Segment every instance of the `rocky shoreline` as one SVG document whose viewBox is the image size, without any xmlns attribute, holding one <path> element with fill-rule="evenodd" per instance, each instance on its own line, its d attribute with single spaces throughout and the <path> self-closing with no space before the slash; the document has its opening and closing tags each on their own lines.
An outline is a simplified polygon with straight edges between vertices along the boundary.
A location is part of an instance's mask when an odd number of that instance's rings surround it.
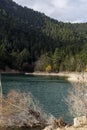
<svg viewBox="0 0 87 130">
<path fill-rule="evenodd" d="M 18 128 L 20 127 L 0 127 L 0 130 L 42 130 L 44 128 L 38 127 L 32 127 L 34 128 L 24 126 L 22 127 Z"/>
<path fill-rule="evenodd" d="M 8 127 L 8 128 L 0 127 L 0 130 L 44 130 L 42 128 L 28 128 L 28 127 L 15 128 L 13 127 L 13 128 Z M 71 126 L 71 127 L 62 127 L 62 128 L 53 129 L 53 130 L 87 130 L 87 125 L 81 127 L 74 127 L 74 126 Z M 47 130 L 52 130 L 52 129 L 47 129 Z M 45 130 L 45 129 L 44 129 Z"/>
<path fill-rule="evenodd" d="M 56 120 L 56 124 L 55 122 L 52 122 L 52 124 L 44 128 L 43 130 L 87 130 L 87 117 L 85 116 L 81 116 L 83 117 L 78 117 L 74 118 L 74 120 L 73 125 L 64 123 L 64 121 L 62 120 L 57 119 L 59 120 Z"/>
<path fill-rule="evenodd" d="M 53 73 L 39 72 L 34 72 L 32 73 L 25 73 L 25 75 L 31 75 L 44 76 L 57 76 L 66 77 L 67 80 L 71 82 L 87 82 L 87 72 L 82 73 L 84 72 L 65 72 Z"/>
<path fill-rule="evenodd" d="M 71 82 L 84 82 L 82 81 L 87 82 L 87 72 L 60 72 L 56 73 L 52 72 L 51 73 L 43 72 L 35 72 L 31 73 L 25 72 L 21 72 L 17 70 L 8 69 L 5 71 L 0 70 L 0 73 L 5 74 L 21 74 L 30 75 L 43 76 L 57 76 L 66 77 L 67 80 Z"/>
</svg>

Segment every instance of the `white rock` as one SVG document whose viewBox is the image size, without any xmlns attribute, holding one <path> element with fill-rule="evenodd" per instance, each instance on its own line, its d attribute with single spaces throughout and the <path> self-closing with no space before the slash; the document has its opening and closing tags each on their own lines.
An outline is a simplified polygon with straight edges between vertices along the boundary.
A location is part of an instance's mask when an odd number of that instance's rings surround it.
<svg viewBox="0 0 87 130">
<path fill-rule="evenodd" d="M 56 130 L 64 130 L 66 129 L 56 128 L 58 129 L 53 129 Z"/>
<path fill-rule="evenodd" d="M 43 130 L 54 130 L 54 128 L 51 124 L 50 126 L 45 127 Z"/>
<path fill-rule="evenodd" d="M 77 127 L 84 125 L 87 125 L 87 117 L 85 116 L 81 116 L 83 117 L 78 117 L 74 118 L 74 126 Z"/>
</svg>

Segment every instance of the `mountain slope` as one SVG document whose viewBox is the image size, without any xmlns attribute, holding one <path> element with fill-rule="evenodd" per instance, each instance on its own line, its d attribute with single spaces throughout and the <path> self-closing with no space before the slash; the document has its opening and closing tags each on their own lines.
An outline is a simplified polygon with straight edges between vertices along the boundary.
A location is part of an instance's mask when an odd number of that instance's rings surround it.
<svg viewBox="0 0 87 130">
<path fill-rule="evenodd" d="M 56 48 L 59 48 L 59 51 L 64 54 L 61 58 L 66 60 L 64 61 L 67 62 L 67 57 L 71 57 L 73 56 L 75 60 L 76 55 L 82 55 L 84 51 L 83 51 L 86 45 L 87 41 L 87 25 L 86 23 L 82 24 L 74 24 L 59 22 L 44 15 L 44 14 L 35 11 L 26 7 L 21 7 L 11 0 L 0 0 L 0 69 L 5 69 L 7 65 L 8 67 L 21 70 L 25 70 L 30 71 L 34 69 L 35 63 L 41 55 L 48 53 L 49 53 L 51 60 Z M 60 62 L 59 60 L 59 64 L 63 64 L 63 60 Z M 85 65 L 86 63 L 86 57 L 85 59 Z"/>
</svg>

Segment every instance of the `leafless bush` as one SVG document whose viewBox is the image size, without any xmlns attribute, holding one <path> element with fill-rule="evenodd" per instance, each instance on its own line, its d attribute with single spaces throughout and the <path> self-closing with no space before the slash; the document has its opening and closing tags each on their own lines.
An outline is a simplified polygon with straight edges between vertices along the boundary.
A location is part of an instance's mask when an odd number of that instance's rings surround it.
<svg viewBox="0 0 87 130">
<path fill-rule="evenodd" d="M 31 93 L 23 93 L 12 90 L 8 93 L 7 97 L 0 97 L 1 104 L 0 105 L 0 111 L 1 115 L 0 118 L 1 118 L 0 122 L 2 121 L 4 125 L 12 126 L 16 125 L 14 126 L 23 126 L 25 124 L 31 126 L 34 124 L 41 123 L 43 124 L 46 123 L 49 117 L 43 110 L 38 101 L 33 97 Z"/>
<path fill-rule="evenodd" d="M 68 106 L 69 111 L 73 117 L 75 117 L 87 115 L 87 84 L 84 79 L 85 77 L 83 76 L 85 76 L 83 72 L 82 77 L 83 78 L 81 78 L 80 79 L 78 75 L 78 81 L 77 83 L 73 83 L 72 86 L 72 90 L 71 88 L 68 92 L 67 99 L 65 99 Z M 81 77 L 81 75 L 80 76 Z"/>
</svg>

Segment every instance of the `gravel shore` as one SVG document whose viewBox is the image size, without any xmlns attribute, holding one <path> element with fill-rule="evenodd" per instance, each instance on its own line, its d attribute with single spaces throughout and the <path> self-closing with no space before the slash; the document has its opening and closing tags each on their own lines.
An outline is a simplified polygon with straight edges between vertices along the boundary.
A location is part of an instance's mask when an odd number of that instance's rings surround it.
<svg viewBox="0 0 87 130">
<path fill-rule="evenodd" d="M 66 128 L 68 127 L 62 128 L 58 128 L 53 130 L 87 130 L 87 126 L 80 127 L 76 127 L 72 126 L 70 127 Z"/>
<path fill-rule="evenodd" d="M 39 72 L 36 72 L 32 73 L 24 73 L 27 75 L 37 75 L 41 76 L 39 75 L 43 76 L 47 75 L 45 76 L 61 76 L 66 77 L 68 81 L 73 82 L 87 82 L 87 72 L 82 73 L 84 72 L 65 72 L 53 73 Z"/>
</svg>

